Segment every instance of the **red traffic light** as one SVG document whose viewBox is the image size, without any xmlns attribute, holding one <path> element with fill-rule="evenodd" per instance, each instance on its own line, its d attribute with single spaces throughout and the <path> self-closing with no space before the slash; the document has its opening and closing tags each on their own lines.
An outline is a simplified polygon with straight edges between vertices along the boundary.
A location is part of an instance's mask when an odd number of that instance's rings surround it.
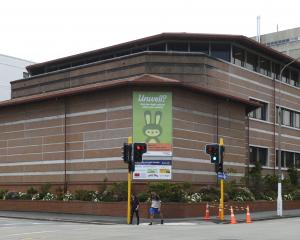
<svg viewBox="0 0 300 240">
<path fill-rule="evenodd" d="M 133 146 L 133 153 L 134 161 L 136 162 L 140 162 L 142 161 L 142 157 L 145 152 L 147 152 L 147 144 L 145 143 L 134 143 Z"/>
<path fill-rule="evenodd" d="M 137 150 L 141 151 L 145 150 L 145 146 L 143 145 L 137 145 L 136 148 Z"/>
</svg>

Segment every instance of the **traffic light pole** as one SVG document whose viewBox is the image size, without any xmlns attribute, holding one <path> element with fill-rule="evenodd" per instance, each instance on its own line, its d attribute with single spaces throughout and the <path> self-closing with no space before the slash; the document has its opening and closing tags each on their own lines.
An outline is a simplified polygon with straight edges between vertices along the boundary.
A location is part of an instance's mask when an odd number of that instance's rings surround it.
<svg viewBox="0 0 300 240">
<path fill-rule="evenodd" d="M 130 224 L 131 210 L 131 185 L 132 173 L 130 168 L 128 168 L 128 195 L 127 212 L 127 224 Z M 128 137 L 128 144 L 132 144 L 132 137 Z"/>
<path fill-rule="evenodd" d="M 220 182 L 220 201 L 221 213 L 220 220 L 224 220 L 224 179 L 222 178 Z M 219 144 L 220 146 L 224 146 L 224 142 L 223 138 L 220 138 L 220 142 Z M 222 163 L 223 165 L 223 154 L 220 155 L 220 160 Z"/>
</svg>

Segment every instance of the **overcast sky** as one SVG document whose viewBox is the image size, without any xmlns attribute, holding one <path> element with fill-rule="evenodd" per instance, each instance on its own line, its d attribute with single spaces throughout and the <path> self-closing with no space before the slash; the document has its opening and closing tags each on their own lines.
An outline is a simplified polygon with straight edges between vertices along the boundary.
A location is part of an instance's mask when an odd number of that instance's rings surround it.
<svg viewBox="0 0 300 240">
<path fill-rule="evenodd" d="M 0 6 L 0 53 L 37 62 L 41 62 L 100 48 L 164 32 L 216 33 L 225 34 L 239 34 L 247 36 L 256 36 L 256 16 L 261 15 L 261 34 L 275 32 L 278 23 L 279 30 L 300 27 L 300 0 L 196 0 L 61 0 L 2 0 Z"/>
</svg>

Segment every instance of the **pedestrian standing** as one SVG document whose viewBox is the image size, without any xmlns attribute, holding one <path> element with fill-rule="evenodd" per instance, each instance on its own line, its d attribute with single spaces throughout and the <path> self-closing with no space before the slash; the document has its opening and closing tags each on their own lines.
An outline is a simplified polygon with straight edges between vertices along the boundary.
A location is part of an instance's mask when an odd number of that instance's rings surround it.
<svg viewBox="0 0 300 240">
<path fill-rule="evenodd" d="M 150 216 L 150 221 L 149 225 L 152 225 L 153 219 L 155 215 L 159 215 L 161 220 L 161 224 L 165 223 L 164 222 L 163 217 L 163 215 L 161 211 L 161 201 L 159 197 L 159 195 L 154 192 L 152 193 L 151 194 L 151 206 L 149 210 Z"/>
<path fill-rule="evenodd" d="M 137 220 L 137 225 L 139 225 L 139 200 L 135 194 L 131 194 L 131 209 L 130 224 L 132 224 L 133 220 L 133 216 L 135 213 Z"/>
</svg>

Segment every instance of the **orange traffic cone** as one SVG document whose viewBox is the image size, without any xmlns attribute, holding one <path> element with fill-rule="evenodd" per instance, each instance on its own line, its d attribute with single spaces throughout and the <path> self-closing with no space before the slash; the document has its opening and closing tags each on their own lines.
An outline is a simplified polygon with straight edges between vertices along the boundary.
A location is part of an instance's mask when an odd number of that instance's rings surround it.
<svg viewBox="0 0 300 240">
<path fill-rule="evenodd" d="M 219 205 L 219 206 L 218 212 L 217 219 L 221 219 L 221 211 L 222 213 L 221 205 Z"/>
<path fill-rule="evenodd" d="M 236 224 L 237 222 L 235 217 L 234 214 L 232 206 L 231 205 L 230 212 L 231 210 L 231 214 L 230 223 L 232 224 Z"/>
<path fill-rule="evenodd" d="M 204 218 L 205 220 L 209 220 L 210 218 L 209 211 L 209 207 L 208 202 L 206 205 L 206 209 Z"/>
<path fill-rule="evenodd" d="M 246 223 L 252 223 L 250 213 L 249 206 L 247 206 L 246 210 L 247 208 L 246 219 Z"/>
</svg>

